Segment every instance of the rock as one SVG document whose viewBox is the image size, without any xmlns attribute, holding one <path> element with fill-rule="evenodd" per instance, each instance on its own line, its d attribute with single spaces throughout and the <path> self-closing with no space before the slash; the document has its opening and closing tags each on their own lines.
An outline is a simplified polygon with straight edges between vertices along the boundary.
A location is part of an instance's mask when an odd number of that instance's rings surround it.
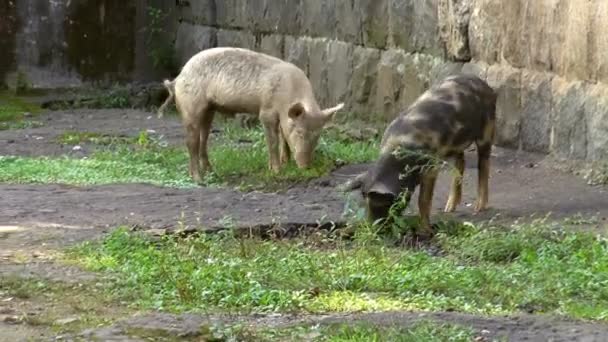
<svg viewBox="0 0 608 342">
<path fill-rule="evenodd" d="M 167 229 L 161 229 L 158 228 L 154 229 L 150 229 L 144 230 L 144 232 L 146 235 L 158 237 L 159 236 L 163 236 L 167 234 L 168 233 Z"/>
<path fill-rule="evenodd" d="M 302 29 L 299 35 L 301 36 L 320 37 L 331 39 L 335 37 L 337 19 L 336 18 L 336 8 L 334 0 L 317 0 L 313 1 L 301 1 L 302 19 Z"/>
<path fill-rule="evenodd" d="M 389 14 L 388 6 L 389 0 L 355 0 L 354 5 L 355 6 L 360 9 L 362 26 L 361 28 L 363 40 L 363 44 L 368 47 L 383 48 L 387 47 L 388 33 L 388 25 L 387 25 Z"/>
<path fill-rule="evenodd" d="M 217 32 L 216 28 L 189 24 L 185 22 L 179 24 L 176 35 L 175 48 L 179 66 L 181 66 L 187 62 L 192 56 L 201 50 L 215 46 L 217 43 Z"/>
<path fill-rule="evenodd" d="M 68 318 L 59 319 L 54 322 L 57 325 L 67 325 L 72 323 L 77 322 L 80 320 L 78 317 L 66 317 Z"/>
<path fill-rule="evenodd" d="M 596 84 L 587 89 L 585 103 L 585 111 L 588 122 L 587 126 L 589 130 L 587 134 L 587 158 L 593 160 L 608 160 L 608 87 L 604 84 Z"/>
<path fill-rule="evenodd" d="M 521 70 L 505 66 L 490 66 L 487 70 L 487 83 L 497 92 L 497 96 L 496 124 L 497 128 L 496 135 L 496 143 L 504 146 L 514 148 L 518 148 L 519 144 L 521 125 Z"/>
<path fill-rule="evenodd" d="M 588 90 L 581 82 L 568 82 L 561 78 L 556 77 L 553 81 L 552 88 L 553 98 L 551 120 L 550 145 L 550 150 L 560 157 L 573 158 L 579 158 L 583 159 L 587 157 L 587 122 L 585 108 L 585 95 Z"/>
<path fill-rule="evenodd" d="M 320 107 L 324 107 L 329 103 L 328 96 L 329 92 L 328 85 L 328 74 L 329 70 L 326 65 L 327 55 L 327 49 L 328 39 L 311 39 L 307 41 L 308 45 L 309 65 L 308 64 L 309 72 L 309 78 L 313 86 L 313 89 Z"/>
<path fill-rule="evenodd" d="M 379 114 L 384 120 L 390 120 L 397 114 L 398 110 L 396 106 L 400 94 L 403 87 L 403 83 L 406 67 L 405 62 L 406 54 L 401 50 L 391 49 L 382 53 L 380 61 L 378 65 L 377 78 L 377 85 L 373 101 L 374 105 L 374 112 Z"/>
<path fill-rule="evenodd" d="M 380 60 L 380 51 L 376 49 L 367 48 L 356 46 L 352 53 L 352 71 L 348 87 L 350 91 L 349 99 L 346 104 L 357 116 L 367 120 L 371 120 L 373 111 L 368 107 L 373 97 L 377 83 L 376 84 L 377 76 L 376 78 L 377 67 Z"/>
<path fill-rule="evenodd" d="M 438 9 L 439 34 L 446 51 L 448 59 L 456 61 L 468 61 L 472 58 L 469 46 L 468 32 L 471 9 L 471 0 L 439 0 Z"/>
<path fill-rule="evenodd" d="M 551 113 L 552 93 L 551 85 L 553 76 L 548 74 L 533 72 L 522 72 L 521 77 L 522 88 L 521 101 L 521 140 L 522 148 L 527 151 L 542 152 L 549 152 L 549 145 L 550 121 L 547 116 Z"/>
<path fill-rule="evenodd" d="M 489 66 L 489 65 L 483 62 L 476 62 L 472 63 L 465 63 L 462 67 L 462 72 L 468 74 L 476 75 L 482 79 L 487 80 L 487 74 Z"/>
<path fill-rule="evenodd" d="M 256 45 L 256 41 L 255 37 L 251 32 L 246 31 L 229 30 L 221 29 L 217 31 L 217 47 L 238 47 L 255 50 Z"/>
<path fill-rule="evenodd" d="M 279 58 L 283 59 L 284 53 L 284 36 L 280 35 L 265 35 L 261 37 L 261 41 L 259 51 Z"/>
<path fill-rule="evenodd" d="M 284 58 L 285 60 L 294 64 L 300 68 L 309 76 L 309 60 L 308 43 L 310 39 L 304 38 L 295 38 L 290 36 L 286 36 L 284 42 Z"/>
<path fill-rule="evenodd" d="M 251 19 L 247 25 L 251 30 L 265 34 L 274 33 L 283 34 L 298 35 L 302 30 L 302 0 L 285 0 L 281 1 L 269 0 L 259 0 L 257 1 L 243 1 L 244 5 Z"/>
<path fill-rule="evenodd" d="M 440 56 L 442 51 L 438 34 L 438 0 L 427 0 L 423 1 L 413 0 L 389 0 L 388 8 L 389 16 L 389 41 L 392 45 L 403 49 L 407 52 L 414 53 L 422 53 L 436 56 Z"/>
<path fill-rule="evenodd" d="M 19 324 L 23 323 L 23 321 L 22 317 L 15 315 L 0 315 L 0 321 L 9 324 Z"/>
<path fill-rule="evenodd" d="M 336 1 L 336 35 L 335 33 L 336 38 L 342 41 L 358 45 L 363 44 L 361 13 L 361 8 L 354 6 L 354 2 L 348 1 Z"/>
<path fill-rule="evenodd" d="M 500 50 L 502 41 L 502 33 L 504 30 L 501 20 L 503 14 L 500 0 L 477 0 L 473 9 L 470 15 L 468 35 L 470 52 L 473 59 L 483 61 L 486 63 L 492 64 L 497 61 L 498 51 Z"/>
<path fill-rule="evenodd" d="M 327 46 L 326 59 L 324 66 L 329 69 L 327 73 L 328 101 L 325 106 L 333 106 L 346 101 L 350 94 L 349 86 L 349 82 L 352 72 L 352 65 L 349 61 L 352 55 L 353 45 L 338 41 L 331 41 Z M 338 116 L 344 114 L 343 113 L 337 113 Z"/>
<path fill-rule="evenodd" d="M 432 80 L 432 70 L 442 63 L 440 59 L 426 54 L 407 54 L 405 57 L 405 70 L 403 76 L 403 87 L 400 93 L 397 105 L 398 111 L 401 112 L 411 105 L 423 92 L 430 88 Z"/>
<path fill-rule="evenodd" d="M 241 30 L 247 28 L 251 28 L 255 21 L 254 19 L 248 11 L 248 1 L 234 0 L 224 0 L 220 1 L 214 1 L 211 5 L 215 5 L 215 24 L 219 27 L 230 29 L 237 29 Z"/>
<path fill-rule="evenodd" d="M 207 26 L 213 26 L 217 24 L 216 17 L 216 9 L 214 0 L 197 0 L 195 1 L 189 1 L 189 6 L 184 6 L 179 8 L 179 14 L 183 22 L 187 22 L 194 23 Z"/>
</svg>

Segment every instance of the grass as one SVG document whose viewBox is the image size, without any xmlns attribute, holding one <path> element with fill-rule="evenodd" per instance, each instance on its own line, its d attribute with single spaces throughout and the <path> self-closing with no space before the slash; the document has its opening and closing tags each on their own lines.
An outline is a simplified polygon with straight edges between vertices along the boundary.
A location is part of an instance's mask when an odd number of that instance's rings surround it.
<svg viewBox="0 0 608 342">
<path fill-rule="evenodd" d="M 359 341 L 364 342 L 372 341 L 373 342 L 390 341 L 401 342 L 415 342 L 419 341 L 432 342 L 468 342 L 473 340 L 474 336 L 473 330 L 462 326 L 451 324 L 442 324 L 431 322 L 420 322 L 409 328 L 386 328 L 375 326 L 368 324 L 361 324 L 352 326 L 336 324 L 322 329 L 323 337 L 319 338 L 318 341 L 337 342 L 341 342 L 346 341 L 355 342 Z"/>
<path fill-rule="evenodd" d="M 21 183 L 59 183 L 81 185 L 140 182 L 173 187 L 195 187 L 188 174 L 188 156 L 185 147 L 169 147 L 163 139 L 143 132 L 136 137 L 119 137 L 90 132 L 67 131 L 57 138 L 58 142 L 65 144 L 93 143 L 100 146 L 92 154 L 84 158 L 64 157 L 20 157 L 8 156 L 0 157 L 0 182 Z M 213 173 L 207 174 L 203 185 L 235 185 L 245 190 L 262 188 L 275 189 L 299 181 L 303 181 L 324 175 L 336 166 L 346 162 L 363 162 L 374 159 L 377 153 L 377 140 L 357 141 L 342 137 L 329 131 L 321 138 L 316 152 L 313 166 L 305 170 L 298 169 L 292 160 L 277 174 L 271 173 L 267 167 L 267 150 L 263 133 L 260 127 L 250 130 L 240 128 L 229 121 L 223 126 L 222 134 L 213 136 L 209 150 L 211 163 L 215 166 Z"/>
<path fill-rule="evenodd" d="M 126 144 L 135 143 L 138 141 L 137 138 L 128 137 L 105 134 L 97 132 L 88 132 L 70 131 L 66 131 L 57 137 L 56 140 L 59 143 L 69 145 L 76 145 L 84 143 L 88 143 L 100 145 L 107 145 Z"/>
<path fill-rule="evenodd" d="M 143 236 L 130 234 L 124 229 L 115 230 L 101 243 L 87 243 L 70 252 L 70 259 L 91 270 L 113 275 L 112 293 L 142 308 L 173 311 L 272 312 L 340 312 L 384 310 L 390 309 L 458 311 L 481 314 L 501 314 L 519 312 L 563 314 L 571 317 L 604 320 L 608 318 L 608 247 L 604 239 L 582 232 L 562 232 L 555 226 L 542 222 L 505 228 L 490 226 L 458 225 L 439 233 L 435 241 L 444 255 L 433 256 L 424 251 L 391 247 L 362 233 L 352 242 L 335 239 L 325 242 L 322 248 L 306 239 L 286 241 L 269 241 L 205 235 L 183 239 L 165 237 L 160 241 L 150 240 Z"/>
<path fill-rule="evenodd" d="M 294 326 L 286 328 L 259 329 L 244 327 L 237 325 L 226 327 L 217 327 L 201 333 L 209 339 L 248 341 L 302 341 L 335 342 L 349 341 L 354 342 L 360 341 L 371 342 L 391 341 L 400 342 L 416 342 L 420 341 L 431 342 L 468 342 L 474 339 L 474 330 L 459 325 L 451 324 L 443 324 L 430 321 L 420 321 L 406 328 L 376 326 L 366 323 L 344 324 L 337 323 L 326 325 L 302 326 Z"/>
<path fill-rule="evenodd" d="M 23 99 L 15 96 L 5 91 L 0 91 L 0 130 L 17 129 L 36 127 L 43 125 L 40 122 L 26 119 L 28 115 L 34 115 L 40 112 L 42 110 L 37 106 L 29 103 Z"/>
</svg>

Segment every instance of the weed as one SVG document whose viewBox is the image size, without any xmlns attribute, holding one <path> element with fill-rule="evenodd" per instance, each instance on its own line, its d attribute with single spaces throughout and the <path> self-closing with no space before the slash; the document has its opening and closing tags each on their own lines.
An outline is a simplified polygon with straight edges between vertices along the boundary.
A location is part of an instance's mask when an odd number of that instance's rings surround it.
<svg viewBox="0 0 608 342">
<path fill-rule="evenodd" d="M 104 146 L 85 158 L 80 159 L 65 157 L 54 158 L 44 157 L 0 157 L 0 182 L 37 183 L 100 184 L 134 182 L 142 182 L 165 186 L 188 187 L 197 186 L 190 179 L 187 172 L 188 156 L 184 147 L 170 147 L 162 138 L 143 131 L 136 137 L 123 138 L 88 132 L 78 132 L 68 131 L 57 138 L 61 143 L 72 144 L 90 142 Z M 242 189 L 276 189 L 298 181 L 305 181 L 325 174 L 342 161 L 353 162 L 362 162 L 374 158 L 376 151 L 376 142 L 348 142 L 335 140 L 330 136 L 321 138 L 312 168 L 304 170 L 298 169 L 293 161 L 284 167 L 278 175 L 268 171 L 266 146 L 263 133 L 260 126 L 253 130 L 246 130 L 235 125 L 228 124 L 223 127 L 222 134 L 211 139 L 210 158 L 215 170 L 205 176 L 204 182 L 205 186 L 226 185 L 234 185 Z"/>
<path fill-rule="evenodd" d="M 116 84 L 112 87 L 107 92 L 103 92 L 90 106 L 94 108 L 130 108 L 130 92 L 128 88 Z"/>
<path fill-rule="evenodd" d="M 35 128 L 42 127 L 43 123 L 39 121 L 33 120 L 20 120 L 15 122 L 11 121 L 5 122 L 0 122 L 0 130 L 7 130 L 22 129 Z"/>
<path fill-rule="evenodd" d="M 431 322 L 419 322 L 408 328 L 384 328 L 368 324 L 351 325 L 337 324 L 322 329 L 323 337 L 319 341 L 335 342 L 348 341 L 374 341 L 378 342 L 383 341 L 408 342 L 426 341 L 429 342 L 439 341 L 444 342 L 467 342 L 473 340 L 474 334 L 472 329 L 452 324 L 442 324 Z"/>
<path fill-rule="evenodd" d="M 22 98 L 12 95 L 6 91 L 4 92 L 0 92 L 0 123 L 4 124 L 0 128 L 2 129 L 18 128 L 20 124 L 27 125 L 23 123 L 28 114 L 31 115 L 35 115 L 41 111 L 40 107 L 29 103 Z"/>
<path fill-rule="evenodd" d="M 154 68 L 164 69 L 173 73 L 177 70 L 178 66 L 175 57 L 175 50 L 174 43 L 168 43 L 165 37 L 164 22 L 171 13 L 163 13 L 164 10 L 150 6 L 148 8 L 148 14 L 149 24 L 145 29 L 147 33 L 146 42 L 149 47 L 149 56 L 152 60 Z"/>
<path fill-rule="evenodd" d="M 85 143 L 91 143 L 101 145 L 112 145 L 130 143 L 136 140 L 128 137 L 110 135 L 94 132 L 86 132 L 70 131 L 66 131 L 57 137 L 56 141 L 62 144 L 75 145 Z"/>
<path fill-rule="evenodd" d="M 205 235 L 183 239 L 166 235 L 160 243 L 121 229 L 115 230 L 101 243 L 87 243 L 72 251 L 72 258 L 89 269 L 113 274 L 113 293 L 131 299 L 141 307 L 178 311 L 188 310 L 207 311 L 212 310 L 244 312 L 293 311 L 313 312 L 398 309 L 451 310 L 475 313 L 502 314 L 523 311 L 565 314 L 572 317 L 602 319 L 608 316 L 608 248 L 605 240 L 583 232 L 559 232 L 556 226 L 541 222 L 505 228 L 467 225 L 440 232 L 436 242 L 444 252 L 442 256 L 431 256 L 423 251 L 389 247 L 377 241 L 343 243 L 337 240 L 333 248 L 314 249 L 302 239 L 276 242 Z"/>
<path fill-rule="evenodd" d="M 16 94 L 22 94 L 26 93 L 30 90 L 32 86 L 30 82 L 28 81 L 27 76 L 22 70 L 17 71 L 16 82 Z"/>
</svg>

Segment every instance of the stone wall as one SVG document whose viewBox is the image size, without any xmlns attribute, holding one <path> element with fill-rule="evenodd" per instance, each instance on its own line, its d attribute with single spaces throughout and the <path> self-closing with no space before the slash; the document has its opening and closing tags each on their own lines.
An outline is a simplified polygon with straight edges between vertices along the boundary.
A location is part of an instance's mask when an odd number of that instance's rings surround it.
<svg viewBox="0 0 608 342">
<path fill-rule="evenodd" d="M 180 65 L 200 49 L 218 46 L 237 46 L 255 49 L 289 60 L 307 71 L 323 106 L 345 101 L 350 112 L 364 118 L 388 121 L 433 83 L 449 74 L 461 71 L 478 74 L 498 90 L 498 144 L 530 151 L 549 152 L 571 158 L 594 159 L 608 158 L 608 88 L 604 82 L 608 81 L 608 25 L 608 2 L 603 0 L 243 0 L 177 0 L 179 23 L 176 32 L 176 49 Z"/>
<path fill-rule="evenodd" d="M 0 6 L 0 85 L 7 84 L 11 87 L 15 87 L 18 79 L 22 78 L 33 88 L 56 88 L 78 86 L 91 82 L 105 81 L 109 82 L 141 80 L 145 81 L 156 80 L 168 74 L 165 70 L 158 70 L 151 65 L 146 30 L 150 24 L 149 7 L 164 9 L 167 13 L 174 13 L 175 4 L 162 0 L 145 0 L 129 1 L 107 0 L 58 0 L 52 1 L 30 0 L 1 0 Z M 169 16 L 164 22 L 159 24 L 161 30 L 165 26 L 167 30 L 167 41 L 170 41 L 175 30 L 172 24 L 176 21 Z"/>
</svg>

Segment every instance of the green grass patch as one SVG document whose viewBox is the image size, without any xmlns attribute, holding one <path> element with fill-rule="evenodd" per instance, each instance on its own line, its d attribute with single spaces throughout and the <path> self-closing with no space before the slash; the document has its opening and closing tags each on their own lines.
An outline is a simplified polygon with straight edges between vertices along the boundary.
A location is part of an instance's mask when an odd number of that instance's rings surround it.
<svg viewBox="0 0 608 342">
<path fill-rule="evenodd" d="M 443 324 L 431 322 L 422 322 L 414 324 L 411 328 L 391 328 L 375 326 L 370 324 L 347 325 L 343 324 L 337 324 L 321 329 L 322 337 L 315 339 L 319 341 L 336 342 L 344 342 L 348 341 L 353 342 L 379 342 L 383 341 L 408 342 L 416 342 L 420 341 L 431 342 L 469 342 L 473 340 L 474 336 L 474 331 L 469 328 L 453 324 Z"/>
<path fill-rule="evenodd" d="M 57 137 L 56 141 L 62 144 L 75 145 L 85 143 L 89 143 L 101 145 L 129 144 L 138 142 L 137 138 L 121 136 L 110 135 L 97 132 L 88 132 L 70 131 L 66 131 Z"/>
<path fill-rule="evenodd" d="M 561 314 L 573 317 L 605 320 L 608 316 L 608 249 L 606 240 L 584 232 L 561 232 L 558 226 L 538 222 L 531 224 L 505 227 L 463 225 L 439 233 L 436 243 L 443 252 L 443 256 L 433 256 L 424 251 L 392 247 L 366 236 L 349 242 L 336 238 L 320 249 L 305 238 L 287 241 L 265 241 L 206 235 L 184 239 L 165 237 L 159 242 L 118 228 L 101 243 L 87 243 L 72 251 L 71 258 L 88 269 L 113 275 L 112 292 L 143 308 L 177 311 L 193 310 L 197 311 L 264 312 L 315 312 L 400 309 L 417 310 L 452 310 L 481 314 L 501 314 L 525 311 L 529 312 Z"/>
<path fill-rule="evenodd" d="M 351 341 L 372 342 L 392 341 L 399 342 L 417 342 L 421 341 L 430 342 L 471 342 L 475 336 L 474 331 L 466 327 L 454 324 L 439 323 L 430 321 L 420 321 L 408 327 L 376 326 L 368 323 L 358 322 L 349 324 L 343 323 L 337 323 L 326 325 L 316 325 L 312 326 L 300 325 L 283 328 L 257 328 L 238 325 L 226 326 L 217 326 L 204 329 L 201 334 L 206 340 L 249 341 L 300 341 L 333 342 Z M 143 336 L 152 336 L 151 333 Z"/>
<path fill-rule="evenodd" d="M 168 146 L 161 137 L 150 135 L 144 131 L 136 137 L 119 137 L 97 133 L 68 131 L 59 136 L 57 142 L 73 145 L 88 142 L 100 145 L 93 153 L 85 158 L 61 157 L 0 157 L 0 182 L 21 183 L 60 183 L 82 185 L 137 182 L 176 187 L 195 187 L 188 174 L 188 156 L 185 146 L 174 147 Z M 341 138 L 330 132 L 321 138 L 315 156 L 313 166 L 305 170 L 298 169 L 293 161 L 283 167 L 280 173 L 274 174 L 268 170 L 268 154 L 263 133 L 260 127 L 253 129 L 243 129 L 229 122 L 223 128 L 221 134 L 212 136 L 209 151 L 214 170 L 206 175 L 203 185 L 235 185 L 245 190 L 256 189 L 276 189 L 298 181 L 303 181 L 324 175 L 336 166 L 348 162 L 362 162 L 373 160 L 377 154 L 377 140 L 357 141 Z"/>
<path fill-rule="evenodd" d="M 29 120 L 26 117 L 37 114 L 42 110 L 39 106 L 29 103 L 23 98 L 15 96 L 6 91 L 0 91 L 0 130 L 15 129 L 28 128 L 40 126 L 41 122 Z"/>
</svg>

